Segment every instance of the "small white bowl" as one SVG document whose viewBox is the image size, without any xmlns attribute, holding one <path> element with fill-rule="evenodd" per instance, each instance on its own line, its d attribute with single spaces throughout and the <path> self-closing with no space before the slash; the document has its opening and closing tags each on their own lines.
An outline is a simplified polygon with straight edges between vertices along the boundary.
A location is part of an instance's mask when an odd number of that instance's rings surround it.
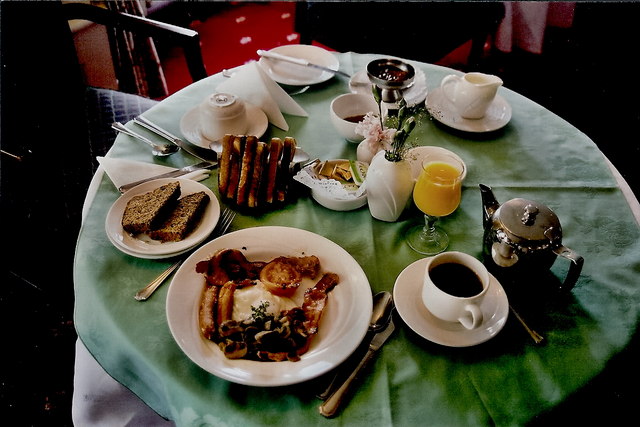
<svg viewBox="0 0 640 427">
<path fill-rule="evenodd" d="M 367 203 L 367 196 L 366 191 L 358 197 L 351 198 L 347 199 L 337 198 L 329 192 L 319 188 L 313 188 L 312 186 L 311 193 L 312 198 L 322 206 L 329 209 L 337 211 L 348 211 L 357 209 L 363 206 Z M 362 178 L 366 177 L 366 171 L 369 166 L 361 162 L 356 162 L 358 168 L 361 172 Z M 331 164 L 335 162 L 345 162 L 345 159 L 336 159 L 327 161 L 327 163 Z"/>
<path fill-rule="evenodd" d="M 378 113 L 378 106 L 372 96 L 354 93 L 347 93 L 337 97 L 331 102 L 330 109 L 330 114 L 332 123 L 340 135 L 350 142 L 361 142 L 365 137 L 354 132 L 357 124 L 360 120 L 351 121 L 346 119 L 350 117 L 358 117 L 363 116 L 369 112 Z"/>
<path fill-rule="evenodd" d="M 346 200 L 333 198 L 321 191 L 315 189 L 311 191 L 312 198 L 325 208 L 336 211 L 348 211 L 357 209 L 363 206 L 367 203 L 367 198 L 366 191 L 364 194 L 357 198 Z"/>
</svg>

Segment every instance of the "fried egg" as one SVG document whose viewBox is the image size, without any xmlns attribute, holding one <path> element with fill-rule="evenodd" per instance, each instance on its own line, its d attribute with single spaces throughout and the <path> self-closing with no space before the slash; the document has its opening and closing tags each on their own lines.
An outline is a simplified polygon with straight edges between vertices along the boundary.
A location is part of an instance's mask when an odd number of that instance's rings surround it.
<svg viewBox="0 0 640 427">
<path fill-rule="evenodd" d="M 275 295 L 268 291 L 266 287 L 259 280 L 255 286 L 249 286 L 236 290 L 234 294 L 233 309 L 232 318 L 237 321 L 245 320 L 251 317 L 253 313 L 251 307 L 258 308 L 265 302 L 267 303 L 265 313 L 273 315 L 278 314 L 283 310 L 288 310 L 298 306 L 295 302 L 289 298 Z"/>
</svg>

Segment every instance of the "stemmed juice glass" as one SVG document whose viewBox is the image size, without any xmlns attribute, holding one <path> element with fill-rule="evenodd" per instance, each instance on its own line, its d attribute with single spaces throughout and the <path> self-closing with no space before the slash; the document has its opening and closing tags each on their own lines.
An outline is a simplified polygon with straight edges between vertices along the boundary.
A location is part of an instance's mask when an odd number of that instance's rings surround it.
<svg viewBox="0 0 640 427">
<path fill-rule="evenodd" d="M 434 226 L 439 217 L 448 215 L 455 211 L 460 204 L 461 196 L 461 184 L 465 169 L 465 164 L 455 157 L 444 153 L 439 153 L 435 155 L 427 155 L 423 160 L 421 173 L 416 182 L 413 192 L 413 199 L 417 207 L 424 213 L 425 225 L 416 226 L 409 230 L 406 238 L 410 247 L 421 254 L 432 255 L 442 252 L 448 247 L 449 237 L 445 231 Z"/>
</svg>

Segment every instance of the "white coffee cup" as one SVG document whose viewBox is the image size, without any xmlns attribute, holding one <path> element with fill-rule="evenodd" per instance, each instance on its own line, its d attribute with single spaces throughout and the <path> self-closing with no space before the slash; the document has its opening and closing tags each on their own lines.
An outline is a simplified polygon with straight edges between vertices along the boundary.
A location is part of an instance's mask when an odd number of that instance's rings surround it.
<svg viewBox="0 0 640 427">
<path fill-rule="evenodd" d="M 461 117 L 468 119 L 479 119 L 483 117 L 494 99 L 498 89 L 504 83 L 498 76 L 475 72 L 465 74 L 461 77 L 456 75 L 448 75 L 442 81 L 440 86 L 444 95 L 453 105 Z"/>
<path fill-rule="evenodd" d="M 465 328 L 470 330 L 478 327 L 482 324 L 483 316 L 480 305 L 490 287 L 490 276 L 484 265 L 478 260 L 472 256 L 461 252 L 450 251 L 439 254 L 429 259 L 426 266 L 422 294 L 423 304 L 434 316 L 444 321 L 461 323 Z"/>
<path fill-rule="evenodd" d="M 202 135 L 207 139 L 211 141 L 220 140 L 225 134 L 244 135 L 248 129 L 248 123 L 245 105 L 243 101 L 232 94 L 222 93 L 213 93 L 205 98 L 199 106 L 199 111 Z"/>
</svg>

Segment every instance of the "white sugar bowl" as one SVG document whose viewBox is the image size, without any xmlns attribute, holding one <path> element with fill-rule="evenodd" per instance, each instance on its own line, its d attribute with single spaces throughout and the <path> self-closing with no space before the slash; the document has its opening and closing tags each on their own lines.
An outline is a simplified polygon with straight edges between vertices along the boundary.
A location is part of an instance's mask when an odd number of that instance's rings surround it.
<svg viewBox="0 0 640 427">
<path fill-rule="evenodd" d="M 199 111 L 201 127 L 201 133 L 203 137 L 211 141 L 220 140 L 225 134 L 244 135 L 248 128 L 248 123 L 245 104 L 241 99 L 231 94 L 225 93 L 213 93 L 205 98 L 199 106 Z"/>
</svg>

